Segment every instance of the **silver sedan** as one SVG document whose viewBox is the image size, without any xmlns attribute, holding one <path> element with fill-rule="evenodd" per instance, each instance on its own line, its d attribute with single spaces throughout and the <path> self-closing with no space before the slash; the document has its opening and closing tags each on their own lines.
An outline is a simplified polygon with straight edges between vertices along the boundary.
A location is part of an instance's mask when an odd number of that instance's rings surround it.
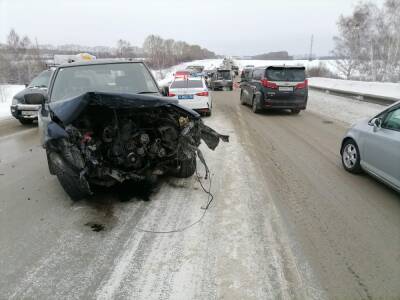
<svg viewBox="0 0 400 300">
<path fill-rule="evenodd" d="M 356 124 L 348 131 L 343 140 L 341 148 L 342 163 L 345 169 L 352 173 L 358 173 L 365 171 L 393 188 L 400 192 L 400 101 L 389 107 L 373 118 L 361 121 Z"/>
</svg>

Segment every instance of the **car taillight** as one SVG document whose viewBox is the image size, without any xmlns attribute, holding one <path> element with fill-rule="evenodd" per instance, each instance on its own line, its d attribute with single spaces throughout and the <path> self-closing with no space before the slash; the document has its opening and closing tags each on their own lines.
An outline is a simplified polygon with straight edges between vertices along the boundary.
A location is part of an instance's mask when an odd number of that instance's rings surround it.
<svg viewBox="0 0 400 300">
<path fill-rule="evenodd" d="M 202 92 L 196 93 L 196 96 L 208 96 L 209 95 L 208 91 L 206 91 Z"/>
<path fill-rule="evenodd" d="M 168 96 L 171 97 L 173 97 L 177 95 L 174 93 L 169 92 Z"/>
<path fill-rule="evenodd" d="M 298 89 L 304 89 L 308 87 L 308 80 L 304 80 L 306 81 L 297 84 L 295 88 Z"/>
<path fill-rule="evenodd" d="M 261 82 L 262 86 L 266 87 L 267 88 L 274 89 L 278 89 L 278 85 L 274 83 L 269 81 L 266 79 L 262 79 Z"/>
</svg>

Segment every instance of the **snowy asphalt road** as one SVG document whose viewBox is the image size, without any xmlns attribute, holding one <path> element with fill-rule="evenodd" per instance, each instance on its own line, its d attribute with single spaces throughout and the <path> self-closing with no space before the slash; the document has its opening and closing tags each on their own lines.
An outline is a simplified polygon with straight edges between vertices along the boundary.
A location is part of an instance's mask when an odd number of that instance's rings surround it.
<svg viewBox="0 0 400 300">
<path fill-rule="evenodd" d="M 214 92 L 214 115 L 204 121 L 221 132 L 231 134 L 231 143 L 219 146 L 215 152 L 203 150 L 213 175 L 212 190 L 216 199 L 202 222 L 183 233 L 165 234 L 144 233 L 138 229 L 167 230 L 179 228 L 197 219 L 202 213 L 201 206 L 208 200 L 195 178 L 183 180 L 171 179 L 164 180 L 149 202 L 135 199 L 122 203 L 117 192 L 104 193 L 88 201 L 73 203 L 68 199 L 55 178 L 49 175 L 43 151 L 38 145 L 37 128 L 21 127 L 14 119 L 0 122 L 0 299 L 64 299 L 125 299 L 208 299 L 329 298 L 354 299 L 397 298 L 400 294 L 400 196 L 366 175 L 354 176 L 342 170 L 338 148 L 346 127 L 339 122 L 308 112 L 295 116 L 283 113 L 253 114 L 249 108 L 240 105 L 238 92 Z M 96 224 L 105 227 L 97 233 L 90 227 Z M 324 95 L 313 91 L 310 100 Z"/>
</svg>

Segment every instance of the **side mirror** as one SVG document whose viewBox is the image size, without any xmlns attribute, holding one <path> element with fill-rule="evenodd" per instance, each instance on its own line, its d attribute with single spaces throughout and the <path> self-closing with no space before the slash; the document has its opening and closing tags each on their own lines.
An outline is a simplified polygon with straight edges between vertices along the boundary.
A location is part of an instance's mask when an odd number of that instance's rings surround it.
<svg viewBox="0 0 400 300">
<path fill-rule="evenodd" d="M 166 97 L 169 95 L 169 88 L 168 86 L 164 86 L 163 88 L 162 86 L 161 93 L 162 95 Z"/>
<path fill-rule="evenodd" d="M 380 118 L 374 118 L 371 122 L 374 128 L 374 131 L 376 131 L 381 128 L 382 124 L 382 119 Z"/>
<path fill-rule="evenodd" d="M 45 103 L 46 99 L 45 95 L 40 93 L 29 93 L 24 96 L 26 104 L 33 104 L 37 105 L 42 104 L 42 105 Z"/>
<path fill-rule="evenodd" d="M 25 89 L 26 88 L 30 85 L 27 83 L 23 84 L 25 85 Z"/>
</svg>

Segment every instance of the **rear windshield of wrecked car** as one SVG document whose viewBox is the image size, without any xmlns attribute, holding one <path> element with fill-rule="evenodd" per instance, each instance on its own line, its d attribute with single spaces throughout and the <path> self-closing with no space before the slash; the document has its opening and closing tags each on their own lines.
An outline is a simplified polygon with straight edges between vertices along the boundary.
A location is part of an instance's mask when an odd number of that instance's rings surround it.
<svg viewBox="0 0 400 300">
<path fill-rule="evenodd" d="M 170 88 L 174 89 L 175 88 L 202 88 L 203 86 L 203 84 L 201 80 L 182 80 L 178 81 L 175 81 L 172 83 Z"/>
<path fill-rule="evenodd" d="M 120 64 L 86 65 L 62 68 L 59 71 L 55 79 L 51 95 L 51 101 L 58 101 L 72 98 L 83 94 L 89 92 L 130 93 L 144 93 L 151 92 L 158 93 L 158 89 L 148 70 L 143 64 L 135 63 L 122 63 Z"/>
<path fill-rule="evenodd" d="M 266 70 L 266 77 L 268 80 L 275 81 L 283 81 L 300 82 L 305 80 L 305 70 L 301 68 L 270 68 Z"/>
</svg>

